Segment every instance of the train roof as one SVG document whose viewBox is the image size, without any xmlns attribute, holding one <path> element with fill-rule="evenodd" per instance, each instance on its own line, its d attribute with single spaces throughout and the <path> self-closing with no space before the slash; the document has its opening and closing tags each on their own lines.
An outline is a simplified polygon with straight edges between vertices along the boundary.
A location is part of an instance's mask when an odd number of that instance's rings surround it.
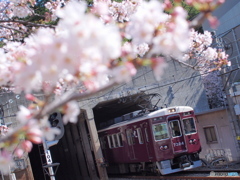
<svg viewBox="0 0 240 180">
<path fill-rule="evenodd" d="M 99 132 L 103 132 L 103 131 L 112 129 L 120 126 L 129 124 L 140 121 L 146 119 L 162 116 L 174 114 L 185 112 L 193 111 L 193 108 L 188 106 L 175 106 L 173 107 L 165 108 L 156 110 L 156 111 L 151 112 L 147 114 L 143 114 L 142 116 L 137 115 L 134 117 L 128 120 L 124 121 L 122 121 L 118 123 L 112 125 L 99 130 L 97 131 Z M 138 110 L 137 112 L 139 112 Z M 134 113 L 133 111 L 132 113 Z"/>
</svg>

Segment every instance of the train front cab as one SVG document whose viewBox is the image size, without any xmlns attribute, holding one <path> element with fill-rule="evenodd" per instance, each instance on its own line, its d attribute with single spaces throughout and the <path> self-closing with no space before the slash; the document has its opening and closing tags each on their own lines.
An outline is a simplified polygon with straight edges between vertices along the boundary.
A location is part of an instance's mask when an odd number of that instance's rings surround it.
<svg viewBox="0 0 240 180">
<path fill-rule="evenodd" d="M 162 175 L 168 174 L 200 167 L 202 163 L 197 154 L 201 151 L 201 147 L 197 130 L 194 117 L 192 112 L 187 113 L 183 113 L 167 116 L 166 120 L 166 125 L 169 128 L 165 128 L 165 133 L 166 139 L 162 142 L 169 142 L 170 146 L 166 148 L 166 152 L 169 151 L 168 155 L 169 159 L 164 158 L 156 163 L 158 169 Z M 159 147 L 160 150 L 165 151 L 164 145 Z"/>
</svg>

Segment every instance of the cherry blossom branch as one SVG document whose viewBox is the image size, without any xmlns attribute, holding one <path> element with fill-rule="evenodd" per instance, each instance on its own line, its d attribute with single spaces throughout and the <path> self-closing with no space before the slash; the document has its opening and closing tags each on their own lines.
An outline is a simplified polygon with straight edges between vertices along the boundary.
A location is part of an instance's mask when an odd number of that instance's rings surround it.
<svg viewBox="0 0 240 180">
<path fill-rule="evenodd" d="M 193 66 L 189 64 L 174 58 L 173 59 L 173 60 L 178 62 L 179 63 L 184 65 L 193 69 L 195 69 L 194 66 Z"/>
<path fill-rule="evenodd" d="M 119 83 L 113 82 L 110 83 L 100 89 L 98 89 L 83 93 L 76 93 L 75 90 L 70 91 L 66 93 L 58 99 L 56 99 L 51 103 L 43 107 L 38 113 L 39 114 L 33 115 L 32 119 L 40 119 L 44 117 L 44 116 L 53 112 L 68 102 L 74 100 L 78 100 L 90 97 L 97 92 L 102 91 L 108 90 L 110 88 L 118 84 Z M 12 131 L 6 134 L 6 136 L 1 137 L 0 142 L 0 144 L 3 143 L 10 141 L 14 138 L 17 133 L 22 131 L 24 127 L 29 123 L 27 122 L 20 124 L 19 126 Z"/>
<path fill-rule="evenodd" d="M 23 34 L 27 34 L 26 33 L 22 31 L 15 28 L 10 27 L 2 25 L 0 25 L 0 27 L 1 27 L 12 30 L 16 31 Z"/>
<path fill-rule="evenodd" d="M 98 92 L 107 90 L 118 84 L 119 83 L 113 82 L 110 83 L 104 86 L 99 89 L 94 90 L 82 93 L 76 93 L 75 90 L 70 91 L 65 93 L 63 96 L 59 97 L 59 99 L 55 99 L 52 103 L 48 104 L 38 116 L 41 117 L 47 114 L 49 114 L 53 112 L 55 110 L 59 108 L 68 102 L 74 100 L 78 100 L 90 97 L 94 94 Z"/>
<path fill-rule="evenodd" d="M 28 26 L 41 27 L 47 28 L 47 27 L 51 28 L 55 28 L 57 26 L 54 25 L 40 24 L 35 23 L 27 21 L 17 20 L 0 20 L 0 23 L 4 23 L 9 22 L 22 24 L 27 26 L 28 24 Z"/>
</svg>

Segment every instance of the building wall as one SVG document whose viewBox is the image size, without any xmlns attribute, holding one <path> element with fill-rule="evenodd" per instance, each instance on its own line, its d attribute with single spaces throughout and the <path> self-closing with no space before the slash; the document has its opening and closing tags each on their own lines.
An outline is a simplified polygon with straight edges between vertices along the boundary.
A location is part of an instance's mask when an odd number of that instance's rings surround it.
<svg viewBox="0 0 240 180">
<path fill-rule="evenodd" d="M 217 110 L 206 112 L 208 113 L 198 114 L 197 116 L 200 139 L 202 147 L 202 152 L 200 153 L 200 157 L 203 158 L 207 158 L 207 156 L 210 152 L 210 150 L 224 150 L 227 157 L 229 161 L 239 161 L 240 157 L 240 155 L 238 152 L 236 147 L 234 137 L 235 139 L 233 127 L 230 125 L 229 120 L 229 115 L 227 109 L 223 108 L 222 108 Z M 215 127 L 215 130 L 217 138 L 217 142 L 209 143 L 207 143 L 206 137 L 204 132 L 204 128 L 207 127 L 211 127 L 211 126 Z"/>
<path fill-rule="evenodd" d="M 216 29 L 212 29 L 209 24 L 207 20 L 203 23 L 203 28 L 204 30 L 213 31 L 217 31 L 215 32 L 219 35 L 223 33 L 224 33 L 230 29 L 231 29 L 240 24 L 240 14 L 239 12 L 240 4 L 239 0 L 226 0 L 225 3 L 215 10 L 212 14 L 215 16 L 217 16 L 220 23 L 220 24 Z"/>
</svg>

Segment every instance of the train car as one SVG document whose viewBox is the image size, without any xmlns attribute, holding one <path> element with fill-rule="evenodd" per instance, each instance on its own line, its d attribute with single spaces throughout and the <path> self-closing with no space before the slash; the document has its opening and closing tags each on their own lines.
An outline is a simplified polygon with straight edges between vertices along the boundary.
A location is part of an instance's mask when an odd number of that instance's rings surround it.
<svg viewBox="0 0 240 180">
<path fill-rule="evenodd" d="M 174 107 L 160 109 L 147 113 L 142 113 L 142 111 L 137 111 L 124 115 L 121 117 L 115 118 L 116 123 L 102 129 L 98 130 L 99 137 L 104 158 L 107 165 L 107 169 L 108 173 L 150 172 L 156 172 L 163 175 L 196 168 L 201 166 L 201 161 L 199 158 L 199 154 L 201 150 L 201 146 L 196 125 L 196 120 L 193 108 L 186 106 L 176 106 Z"/>
</svg>

